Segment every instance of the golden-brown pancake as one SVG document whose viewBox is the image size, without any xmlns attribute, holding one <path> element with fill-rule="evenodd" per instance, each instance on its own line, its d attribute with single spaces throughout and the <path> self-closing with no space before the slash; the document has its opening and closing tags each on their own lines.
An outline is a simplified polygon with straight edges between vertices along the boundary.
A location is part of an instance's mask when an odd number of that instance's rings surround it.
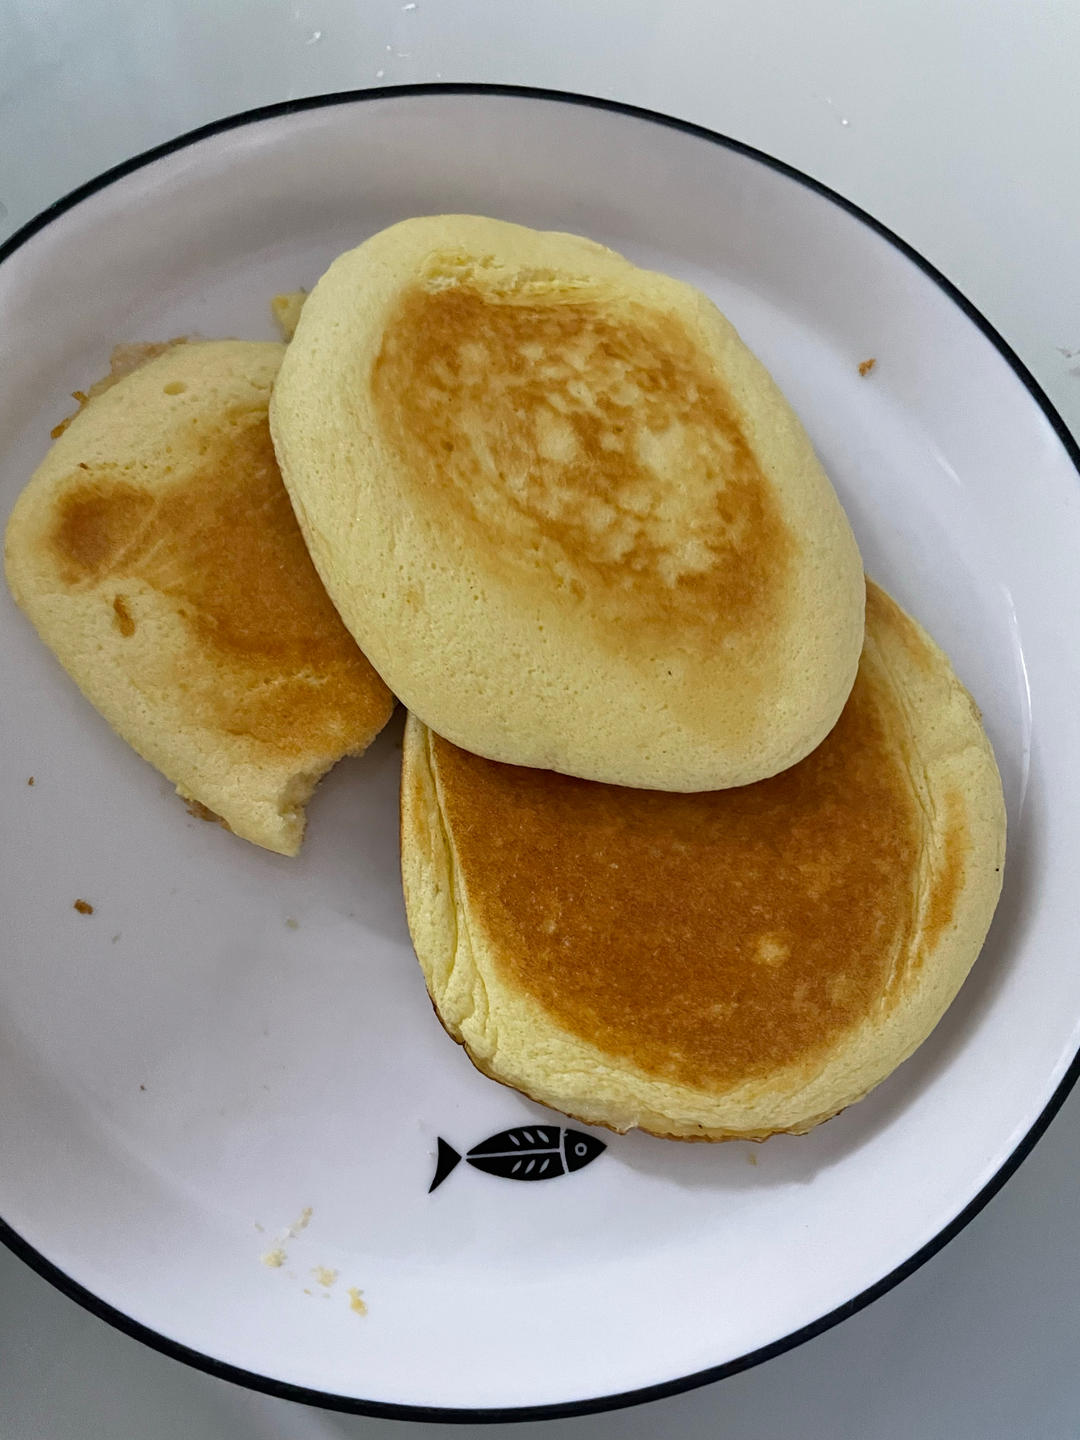
<svg viewBox="0 0 1080 1440">
<path fill-rule="evenodd" d="M 590 240 L 468 216 L 443 216 L 403 221 L 336 260 L 306 299 L 274 391 L 271 422 L 278 458 L 316 567 L 345 622 L 392 690 L 438 734 L 487 757 L 627 785 L 689 791 L 742 784 L 782 770 L 807 754 L 832 727 L 851 689 L 861 648 L 864 594 L 860 557 L 846 517 L 800 423 L 765 370 L 713 304 L 685 283 L 640 268 Z"/>
<path fill-rule="evenodd" d="M 180 794 L 206 808 L 240 836 L 279 853 L 294 854 L 302 842 L 305 804 L 320 776 L 344 755 L 362 752 L 389 718 L 394 700 L 340 621 L 309 559 L 275 461 L 266 418 L 270 392 L 285 346 L 226 341 L 159 347 L 121 351 L 118 368 L 139 367 L 80 398 L 80 412 L 64 426 L 13 510 L 7 529 L 5 555 L 8 582 L 15 598 L 86 696 L 132 746 L 175 783 Z"/>
<path fill-rule="evenodd" d="M 868 1093 L 928 1035 L 956 993 L 984 941 L 1002 882 L 1006 816 L 996 764 L 976 709 L 939 648 L 882 591 L 868 587 L 866 639 L 856 684 L 837 726 L 811 755 L 782 775 L 739 789 L 688 796 L 612 787 L 483 760 L 444 741 L 410 716 L 402 779 L 402 864 L 410 931 L 442 1024 L 484 1072 L 586 1122 L 686 1139 L 762 1138 L 776 1131 L 803 1132 Z"/>
</svg>

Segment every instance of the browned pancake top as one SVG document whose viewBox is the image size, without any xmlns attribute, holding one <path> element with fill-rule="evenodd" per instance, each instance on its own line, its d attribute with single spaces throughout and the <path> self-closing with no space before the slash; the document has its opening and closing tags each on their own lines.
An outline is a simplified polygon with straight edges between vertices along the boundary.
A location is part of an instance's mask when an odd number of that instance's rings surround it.
<svg viewBox="0 0 1080 1440">
<path fill-rule="evenodd" d="M 561 1027 L 661 1079 L 725 1087 L 813 1058 L 884 1002 L 920 955 L 911 952 L 923 824 L 903 757 L 908 749 L 898 702 L 887 682 L 864 658 L 852 695 L 834 731 L 805 761 L 775 778 L 742 788 L 692 796 L 624 789 L 488 762 L 432 736 L 445 813 L 474 922 L 488 938 L 504 981 L 534 997 Z M 963 862 L 962 803 L 950 812 L 959 817 L 944 840 L 945 872 L 932 898 L 929 925 L 948 924 Z"/>
<path fill-rule="evenodd" d="M 438 506 L 492 565 L 543 573 L 575 597 L 586 595 L 597 618 L 639 626 L 678 624 L 685 640 L 716 644 L 717 633 L 756 636 L 776 620 L 794 542 L 742 427 L 736 406 L 681 320 L 638 305 L 623 305 L 617 314 L 597 300 L 492 293 L 464 284 L 435 290 L 418 284 L 402 293 L 389 317 L 370 381 L 378 424 L 429 507 Z"/>
<path fill-rule="evenodd" d="M 59 502 L 46 540 L 52 562 L 66 586 L 101 591 L 121 638 L 136 636 L 138 604 L 124 582 L 138 581 L 153 588 L 182 622 L 190 643 L 175 654 L 175 681 L 184 694 L 192 722 L 252 738 L 288 755 L 316 755 L 364 742 L 384 723 L 392 702 L 389 693 L 338 618 L 309 558 L 275 461 L 265 408 L 225 413 L 213 434 L 202 434 L 198 461 L 178 458 L 175 482 L 145 489 L 130 468 L 81 463 Z"/>
</svg>

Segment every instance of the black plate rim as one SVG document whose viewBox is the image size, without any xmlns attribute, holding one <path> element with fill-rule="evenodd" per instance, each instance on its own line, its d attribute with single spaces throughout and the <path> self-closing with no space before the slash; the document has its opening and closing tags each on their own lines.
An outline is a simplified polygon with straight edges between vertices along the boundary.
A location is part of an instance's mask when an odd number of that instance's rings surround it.
<svg viewBox="0 0 1080 1440">
<path fill-rule="evenodd" d="M 425 1406 L 366 1400 L 293 1384 L 237 1367 L 189 1347 L 145 1325 L 100 1299 L 44 1256 L 0 1216 L 0 1243 L 65 1295 L 118 1330 L 157 1351 L 212 1376 L 278 1398 L 330 1410 L 373 1417 L 416 1421 L 475 1424 L 578 1417 L 668 1398 L 739 1373 L 795 1348 L 862 1310 L 918 1270 L 961 1232 L 1005 1185 L 1041 1139 L 1080 1077 L 1079 1050 L 1037 1120 L 990 1180 L 946 1227 L 882 1279 L 811 1323 L 771 1343 L 729 1361 L 649 1386 L 588 1399 L 515 1407 L 472 1408 Z M 831 201 L 891 244 L 932 280 L 981 332 L 1012 369 L 1051 426 L 1080 477 L 1080 446 L 1035 378 L 1000 333 L 942 272 L 887 226 L 824 183 L 757 148 L 694 123 L 612 99 L 541 87 L 463 82 L 433 82 L 340 91 L 269 104 L 215 120 L 137 154 L 69 192 L 23 225 L 0 247 L 1 264 L 40 231 L 87 198 L 157 160 L 232 129 L 306 111 L 373 100 L 436 95 L 497 96 L 561 103 L 597 109 L 653 123 L 702 139 L 759 162 Z"/>
</svg>

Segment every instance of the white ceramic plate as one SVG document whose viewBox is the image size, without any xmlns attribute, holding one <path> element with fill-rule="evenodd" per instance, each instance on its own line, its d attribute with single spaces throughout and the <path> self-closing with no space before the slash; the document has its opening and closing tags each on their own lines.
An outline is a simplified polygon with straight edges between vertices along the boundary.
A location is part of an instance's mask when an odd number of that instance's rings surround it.
<svg viewBox="0 0 1080 1440">
<path fill-rule="evenodd" d="M 172 1354 L 277 1394 L 381 1414 L 559 1414 L 655 1395 L 731 1372 L 823 1328 L 909 1272 L 971 1216 L 1019 1161 L 1071 1084 L 1080 1031 L 1075 879 L 1080 858 L 1079 486 L 1064 428 L 1009 350 L 938 274 L 866 216 L 787 168 L 712 135 L 624 108 L 537 93 L 440 86 L 291 104 L 209 128 L 101 177 L 15 236 L 0 267 L 0 481 L 5 512 L 43 452 L 69 393 L 105 371 L 112 343 L 190 333 L 268 337 L 271 293 L 313 283 L 333 256 L 389 222 L 418 213 L 469 210 L 587 234 L 703 287 L 732 318 L 799 409 L 849 511 L 869 569 L 944 645 L 983 709 L 1003 774 L 1011 828 L 1006 888 L 989 943 L 959 998 L 928 1043 L 869 1099 L 806 1137 L 709 1147 L 614 1135 L 592 1164 L 545 1184 L 518 1184 L 463 1164 L 430 1196 L 437 1136 L 464 1151 L 510 1126 L 560 1126 L 560 1118 L 481 1078 L 436 1024 L 407 938 L 397 868 L 398 726 L 323 783 L 300 860 L 280 860 L 188 817 L 168 785 L 109 732 L 3 595 L 0 605 L 3 967 L 0 971 L 0 1210 L 15 1251 L 100 1314 Z"/>
</svg>

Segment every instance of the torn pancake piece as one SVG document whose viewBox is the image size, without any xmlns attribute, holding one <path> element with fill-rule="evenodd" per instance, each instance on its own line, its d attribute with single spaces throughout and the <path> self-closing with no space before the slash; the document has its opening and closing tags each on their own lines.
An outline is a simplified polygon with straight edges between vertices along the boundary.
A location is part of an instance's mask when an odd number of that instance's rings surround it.
<svg viewBox="0 0 1080 1440">
<path fill-rule="evenodd" d="M 106 385 L 93 387 L 22 493 L 8 522 L 5 547 L 6 574 L 14 597 L 82 691 L 125 740 L 172 781 L 181 795 L 210 811 L 236 834 L 273 851 L 295 855 L 302 841 L 305 805 L 320 777 L 342 756 L 362 753 L 390 716 L 394 700 L 340 620 L 311 563 L 275 461 L 266 418 L 271 390 L 285 347 L 275 343 L 219 341 L 172 345 Z"/>
</svg>

